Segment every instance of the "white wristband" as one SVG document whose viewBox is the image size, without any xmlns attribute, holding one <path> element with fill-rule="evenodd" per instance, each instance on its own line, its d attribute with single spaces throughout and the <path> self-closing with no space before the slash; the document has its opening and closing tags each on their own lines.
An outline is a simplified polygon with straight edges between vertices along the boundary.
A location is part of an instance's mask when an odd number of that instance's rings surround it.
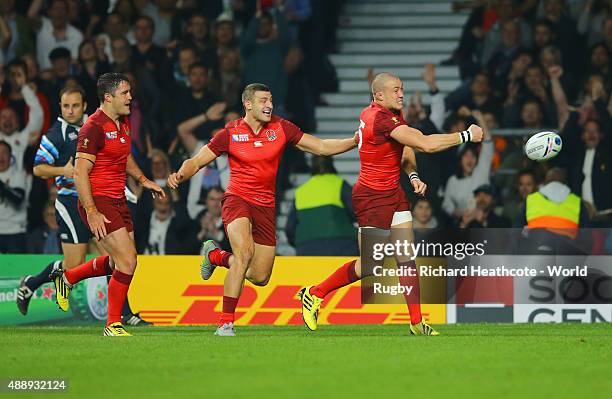
<svg viewBox="0 0 612 399">
<path fill-rule="evenodd" d="M 472 139 L 472 134 L 470 130 L 467 130 L 460 132 L 461 142 L 462 143 L 470 142 Z"/>
<path fill-rule="evenodd" d="M 409 178 L 411 182 L 414 180 L 420 180 L 420 179 L 417 173 L 415 172 L 413 172 L 409 174 Z"/>
</svg>

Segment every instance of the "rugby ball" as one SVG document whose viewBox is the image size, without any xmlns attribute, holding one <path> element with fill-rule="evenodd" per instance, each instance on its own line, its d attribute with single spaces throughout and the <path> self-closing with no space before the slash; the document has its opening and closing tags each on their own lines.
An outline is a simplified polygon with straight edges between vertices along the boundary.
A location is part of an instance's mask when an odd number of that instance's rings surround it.
<svg viewBox="0 0 612 399">
<path fill-rule="evenodd" d="M 531 136 L 525 145 L 524 151 L 527 157 L 532 160 L 543 161 L 553 158 L 562 150 L 562 140 L 560 136 L 553 132 L 541 132 Z"/>
</svg>

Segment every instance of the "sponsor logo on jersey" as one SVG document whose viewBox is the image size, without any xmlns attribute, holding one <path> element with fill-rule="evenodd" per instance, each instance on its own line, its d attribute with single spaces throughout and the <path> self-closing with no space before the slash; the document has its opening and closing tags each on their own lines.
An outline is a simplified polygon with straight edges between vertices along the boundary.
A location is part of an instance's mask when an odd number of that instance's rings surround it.
<svg viewBox="0 0 612 399">
<path fill-rule="evenodd" d="M 268 140 L 268 141 L 272 141 L 276 140 L 277 136 L 275 130 L 270 129 L 265 131 L 265 134 Z"/>
<path fill-rule="evenodd" d="M 232 141 L 235 142 L 248 142 L 249 140 L 249 135 L 247 134 L 232 134 Z"/>
<path fill-rule="evenodd" d="M 72 132 L 71 131 L 68 135 L 68 137 L 71 141 L 77 139 L 78 137 L 78 135 L 76 133 Z"/>
<path fill-rule="evenodd" d="M 111 132 L 106 132 L 105 134 L 107 139 L 116 139 L 117 137 L 117 131 L 113 131 Z"/>
<path fill-rule="evenodd" d="M 60 238 L 66 240 L 64 239 L 68 239 L 68 234 L 66 233 L 62 233 L 60 236 Z"/>
<path fill-rule="evenodd" d="M 263 147 L 263 143 L 260 141 L 255 141 L 254 144 L 255 147 Z"/>
</svg>

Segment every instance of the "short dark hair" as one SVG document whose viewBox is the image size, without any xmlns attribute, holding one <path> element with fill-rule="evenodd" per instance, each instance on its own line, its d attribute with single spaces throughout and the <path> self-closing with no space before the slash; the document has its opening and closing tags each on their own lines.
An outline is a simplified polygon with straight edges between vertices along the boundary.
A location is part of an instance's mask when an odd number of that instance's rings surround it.
<svg viewBox="0 0 612 399">
<path fill-rule="evenodd" d="M 195 62 L 189 66 L 188 72 L 190 73 L 193 69 L 198 68 L 203 68 L 207 73 L 210 69 L 207 65 L 201 62 Z M 197 56 L 197 53 L 196 54 Z"/>
<path fill-rule="evenodd" d="M 62 88 L 62 89 L 59 94 L 60 102 L 63 95 L 66 94 L 79 93 L 81 96 L 83 102 L 87 101 L 86 100 L 86 95 L 84 89 L 79 85 L 73 86 L 75 85 L 67 85 Z"/>
<path fill-rule="evenodd" d="M 155 22 L 151 16 L 145 14 L 141 14 L 135 19 L 134 24 L 134 25 L 141 20 L 143 20 L 148 21 L 154 31 L 155 29 Z"/>
<path fill-rule="evenodd" d="M 246 86 L 242 93 L 242 101 L 244 102 L 248 100 L 252 100 L 254 95 L 257 91 L 271 92 L 271 91 L 267 85 L 259 83 L 253 83 Z"/>
<path fill-rule="evenodd" d="M 97 85 L 97 94 L 98 98 L 101 103 L 104 101 L 104 96 L 107 92 L 112 95 L 115 92 L 122 81 L 129 82 L 129 78 L 125 74 L 112 72 L 110 73 L 106 73 L 102 75 L 98 78 Z"/>
<path fill-rule="evenodd" d="M 330 174 L 338 174 L 334 166 L 332 157 L 328 156 L 320 156 L 316 155 L 312 157 L 311 175 Z"/>
<path fill-rule="evenodd" d="M 7 147 L 9 151 L 9 156 L 13 155 L 12 154 L 12 149 L 11 145 L 7 142 L 3 140 L 0 140 L 0 145 L 3 145 Z"/>
<path fill-rule="evenodd" d="M 57 47 L 50 52 L 48 56 L 49 60 L 53 62 L 60 59 L 66 59 L 70 60 L 71 58 L 71 54 L 70 50 L 64 47 Z"/>
</svg>

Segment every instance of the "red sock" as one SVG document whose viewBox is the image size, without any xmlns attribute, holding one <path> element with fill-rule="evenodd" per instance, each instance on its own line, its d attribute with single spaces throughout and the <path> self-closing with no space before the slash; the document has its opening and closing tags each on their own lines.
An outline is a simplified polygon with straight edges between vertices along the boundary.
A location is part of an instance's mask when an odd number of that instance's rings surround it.
<svg viewBox="0 0 612 399">
<path fill-rule="evenodd" d="M 399 279 L 401 285 L 408 286 L 412 286 L 413 288 L 410 295 L 404 294 L 406 303 L 409 311 L 411 324 L 417 324 L 421 322 L 422 318 L 420 300 L 420 288 L 418 276 L 410 277 L 412 276 L 400 276 Z M 416 269 L 416 265 L 415 261 L 407 261 L 409 262 L 398 263 L 398 267 L 407 267 L 412 269 Z"/>
<path fill-rule="evenodd" d="M 212 264 L 218 266 L 229 268 L 229 260 L 232 255 L 232 253 L 216 248 L 209 253 L 209 259 Z"/>
<path fill-rule="evenodd" d="M 310 293 L 320 298 L 324 298 L 329 292 L 350 284 L 360 279 L 356 273 L 355 267 L 356 259 L 341 266 L 325 280 L 316 286 L 315 286 L 310 289 Z"/>
<path fill-rule="evenodd" d="M 113 273 L 108 286 L 108 317 L 106 326 L 116 322 L 121 322 L 122 309 L 125 302 L 131 281 L 133 276 L 124 273 L 116 269 Z"/>
<path fill-rule="evenodd" d="M 222 313 L 220 319 L 220 326 L 221 326 L 227 323 L 234 322 L 234 317 L 235 309 L 237 305 L 239 298 L 236 298 L 227 296 L 223 296 L 223 304 Z"/>
<path fill-rule="evenodd" d="M 72 269 L 65 271 L 66 280 L 71 284 L 75 284 L 84 279 L 92 277 L 103 276 L 111 274 L 113 272 L 110 266 L 110 260 L 109 256 L 98 256 Z"/>
</svg>

